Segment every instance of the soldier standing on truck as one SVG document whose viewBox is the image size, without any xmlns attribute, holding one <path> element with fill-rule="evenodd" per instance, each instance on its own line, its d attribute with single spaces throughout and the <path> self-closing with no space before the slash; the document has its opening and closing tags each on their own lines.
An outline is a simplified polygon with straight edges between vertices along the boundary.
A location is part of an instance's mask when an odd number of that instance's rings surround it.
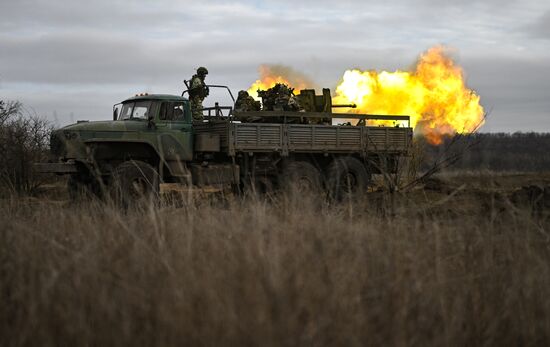
<svg viewBox="0 0 550 347">
<path fill-rule="evenodd" d="M 194 120 L 203 120 L 203 107 L 202 103 L 204 99 L 209 95 L 209 89 L 205 83 L 205 78 L 209 71 L 204 67 L 199 67 L 196 74 L 192 76 L 190 83 L 189 91 L 189 95 L 191 106 L 192 114 Z"/>
</svg>

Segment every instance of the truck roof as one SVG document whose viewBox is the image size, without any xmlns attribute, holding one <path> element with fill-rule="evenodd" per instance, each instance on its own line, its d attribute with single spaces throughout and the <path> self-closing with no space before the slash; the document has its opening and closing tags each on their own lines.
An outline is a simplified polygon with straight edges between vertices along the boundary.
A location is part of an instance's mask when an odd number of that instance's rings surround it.
<svg viewBox="0 0 550 347">
<path fill-rule="evenodd" d="M 141 95 L 137 95 L 124 100 L 123 102 L 142 100 L 160 100 L 179 101 L 187 101 L 188 99 L 184 97 L 178 95 L 162 94 L 145 94 Z"/>
</svg>

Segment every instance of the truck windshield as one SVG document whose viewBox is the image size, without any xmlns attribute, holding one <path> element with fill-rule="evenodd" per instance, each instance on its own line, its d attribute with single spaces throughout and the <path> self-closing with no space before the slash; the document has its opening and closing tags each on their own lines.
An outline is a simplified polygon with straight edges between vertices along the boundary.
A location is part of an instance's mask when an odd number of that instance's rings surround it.
<svg viewBox="0 0 550 347">
<path fill-rule="evenodd" d="M 141 119 L 147 120 L 149 115 L 149 110 L 151 105 L 151 101 L 139 101 L 135 102 L 130 102 L 123 104 L 122 109 L 119 116 L 118 120 Z"/>
</svg>

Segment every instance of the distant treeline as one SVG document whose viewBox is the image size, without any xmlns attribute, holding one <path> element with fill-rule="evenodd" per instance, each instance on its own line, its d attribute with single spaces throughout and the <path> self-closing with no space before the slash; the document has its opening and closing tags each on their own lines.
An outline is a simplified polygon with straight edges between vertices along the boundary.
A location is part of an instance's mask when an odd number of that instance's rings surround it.
<svg viewBox="0 0 550 347">
<path fill-rule="evenodd" d="M 532 172 L 543 171 L 550 171 L 550 133 L 536 133 L 482 133 L 446 139 L 443 144 L 438 146 L 426 145 L 424 166 L 428 166 L 437 158 L 452 153 L 458 153 L 460 158 L 449 170 L 481 170 L 504 171 L 528 171 Z"/>
</svg>

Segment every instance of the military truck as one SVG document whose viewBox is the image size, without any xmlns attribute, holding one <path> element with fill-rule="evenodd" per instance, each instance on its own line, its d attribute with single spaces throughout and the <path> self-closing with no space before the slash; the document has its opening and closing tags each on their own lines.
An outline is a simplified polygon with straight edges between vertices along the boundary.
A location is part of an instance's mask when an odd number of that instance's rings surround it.
<svg viewBox="0 0 550 347">
<path fill-rule="evenodd" d="M 234 110 L 234 100 L 231 91 L 227 88 L 233 100 L 233 105 L 204 107 L 204 120 L 193 121 L 189 100 L 182 95 L 140 94 L 125 100 L 113 107 L 113 119 L 108 121 L 81 121 L 54 131 L 51 136 L 52 162 L 36 164 L 37 171 L 70 176 L 68 182 L 69 192 L 73 197 L 85 192 L 101 196 L 118 186 L 118 197 L 126 203 L 146 194 L 158 195 L 161 183 L 196 189 L 203 187 L 231 188 L 238 191 L 249 189 L 264 192 L 295 185 L 299 189 L 328 192 L 332 197 L 339 198 L 345 195 L 365 192 L 371 181 L 371 176 L 384 170 L 390 173 L 395 171 L 398 158 L 409 155 L 412 137 L 408 116 L 399 116 L 334 113 L 329 90 L 325 88 L 322 95 L 316 95 L 314 90 L 302 90 L 298 96 L 303 109 L 299 112 L 279 110 L 274 111 L 239 112 Z M 373 119 L 397 122 L 389 126 L 370 126 L 368 122 Z M 331 124 L 339 118 L 349 121 L 341 126 Z"/>
</svg>

